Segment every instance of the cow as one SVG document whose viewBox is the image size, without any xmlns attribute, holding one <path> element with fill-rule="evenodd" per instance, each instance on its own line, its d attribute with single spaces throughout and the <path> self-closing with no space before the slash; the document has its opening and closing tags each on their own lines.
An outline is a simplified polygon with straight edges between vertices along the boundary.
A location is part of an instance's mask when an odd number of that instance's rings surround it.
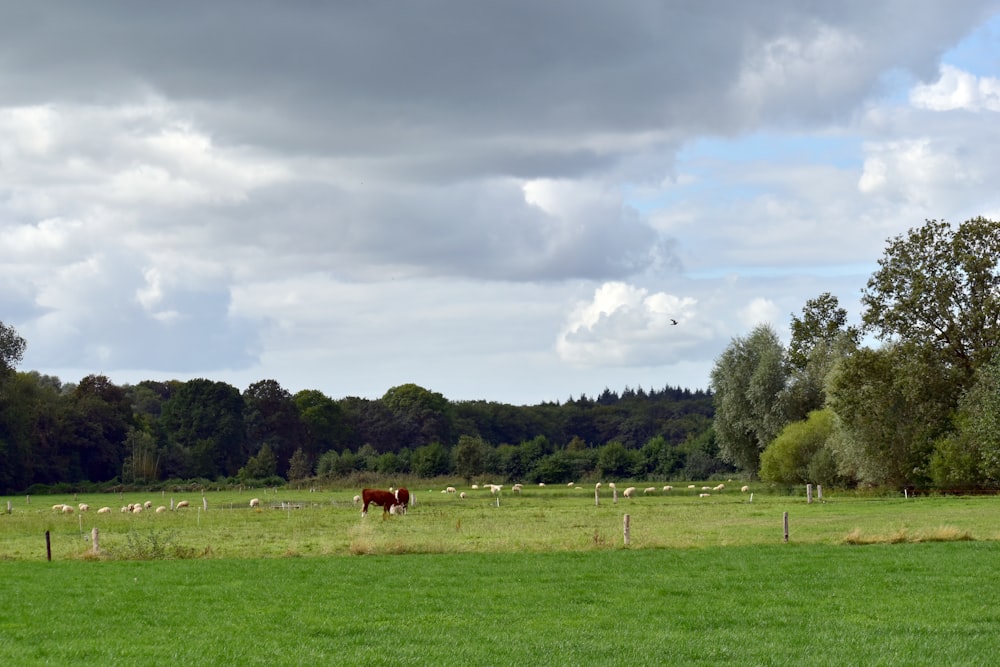
<svg viewBox="0 0 1000 667">
<path fill-rule="evenodd" d="M 382 507 L 384 515 L 391 511 L 395 514 L 396 512 L 391 510 L 394 506 L 402 504 L 400 496 L 404 494 L 408 502 L 408 492 L 404 489 L 400 489 L 394 492 L 376 489 L 369 489 L 367 488 L 362 490 L 362 498 L 363 502 L 362 517 L 366 516 L 369 505 L 374 504 Z"/>
</svg>

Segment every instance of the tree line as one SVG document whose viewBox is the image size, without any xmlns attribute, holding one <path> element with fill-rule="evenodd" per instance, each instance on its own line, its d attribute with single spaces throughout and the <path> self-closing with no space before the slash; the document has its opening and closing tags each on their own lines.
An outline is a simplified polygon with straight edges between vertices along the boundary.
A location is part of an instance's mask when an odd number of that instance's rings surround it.
<svg viewBox="0 0 1000 667">
<path fill-rule="evenodd" d="M 889 240 L 879 266 L 862 291 L 861 326 L 847 326 L 847 312 L 829 292 L 808 301 L 800 316 L 792 316 L 790 343 L 785 347 L 770 324 L 760 325 L 745 336 L 734 339 L 714 363 L 711 385 L 716 409 L 714 425 L 721 458 L 751 475 L 780 484 L 813 483 L 949 489 L 997 489 L 1000 479 L 1000 223 L 978 217 L 955 226 L 936 219 Z"/>
<path fill-rule="evenodd" d="M 102 375 L 90 375 L 75 383 L 64 383 L 55 377 L 15 370 L 27 343 L 0 321 L 0 495 L 55 485 L 152 486 L 170 480 L 206 480 L 213 483 L 279 483 L 314 478 L 342 478 L 361 472 L 425 477 L 456 475 L 469 479 L 484 475 L 498 480 L 555 483 L 594 477 L 702 477 L 733 468 L 720 460 L 711 429 L 714 406 L 710 392 L 668 387 L 661 390 L 627 389 L 620 393 L 605 389 L 599 396 L 524 407 L 485 401 L 450 401 L 440 394 L 411 383 L 395 387 L 376 400 L 352 397 L 335 400 L 314 389 L 291 394 L 274 379 L 258 381 L 242 391 L 226 383 L 207 379 L 183 381 L 146 381 L 120 387 Z"/>
</svg>

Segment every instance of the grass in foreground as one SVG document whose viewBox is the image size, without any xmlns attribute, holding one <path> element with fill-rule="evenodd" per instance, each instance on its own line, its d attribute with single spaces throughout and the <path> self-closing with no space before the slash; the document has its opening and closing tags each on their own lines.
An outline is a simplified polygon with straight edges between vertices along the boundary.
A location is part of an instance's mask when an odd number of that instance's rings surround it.
<svg viewBox="0 0 1000 667">
<path fill-rule="evenodd" d="M 933 542 L 871 546 L 793 545 L 543 553 L 465 554 L 314 558 L 130 561 L 2 562 L 0 570 L 0 664 L 209 665 L 456 665 L 543 664 L 547 665 L 890 664 L 936 665 L 987 664 L 995 660 L 1000 614 L 994 603 L 1000 591 L 1000 544 L 993 542 Z"/>
</svg>

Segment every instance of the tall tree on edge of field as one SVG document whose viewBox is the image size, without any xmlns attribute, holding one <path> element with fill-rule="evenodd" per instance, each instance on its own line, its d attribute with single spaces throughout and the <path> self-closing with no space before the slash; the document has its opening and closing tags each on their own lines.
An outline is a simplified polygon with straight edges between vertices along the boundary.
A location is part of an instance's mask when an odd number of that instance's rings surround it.
<svg viewBox="0 0 1000 667">
<path fill-rule="evenodd" d="M 711 372 L 711 383 L 714 394 L 715 410 L 714 426 L 721 458 L 755 475 L 758 469 L 760 453 L 773 440 L 788 421 L 785 404 L 782 398 L 788 376 L 788 367 L 784 348 L 772 326 L 759 324 L 748 336 L 735 338 L 716 361 Z"/>
<path fill-rule="evenodd" d="M 1000 341 L 1000 223 L 979 217 L 964 222 L 955 229 L 946 221 L 928 220 L 923 226 L 891 239 L 877 271 L 869 280 L 862 294 L 864 327 L 882 340 L 910 342 L 928 346 L 940 354 L 943 363 L 961 368 L 965 377 L 963 388 L 971 382 L 975 369 L 990 361 Z"/>
</svg>

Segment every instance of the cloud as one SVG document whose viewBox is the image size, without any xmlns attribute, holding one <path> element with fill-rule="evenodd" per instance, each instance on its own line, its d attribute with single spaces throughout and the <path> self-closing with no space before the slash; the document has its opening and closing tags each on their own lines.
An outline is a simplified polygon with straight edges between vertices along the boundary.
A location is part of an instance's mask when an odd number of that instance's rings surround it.
<svg viewBox="0 0 1000 667">
<path fill-rule="evenodd" d="M 935 83 L 915 86 L 910 92 L 910 102 L 914 107 L 937 111 L 948 111 L 962 109 L 975 112 L 982 111 L 1000 112 L 1000 79 L 993 77 L 979 77 L 949 65 L 942 65 L 939 79 Z"/>
<path fill-rule="evenodd" d="M 661 292 L 650 293 L 647 289 L 621 282 L 606 282 L 596 289 L 591 300 L 578 303 L 568 318 L 557 340 L 556 349 L 563 360 L 576 365 L 656 365 L 677 361 L 680 351 L 690 344 L 690 338 L 684 331 L 696 314 L 697 301 L 689 297 L 681 297 Z"/>
<path fill-rule="evenodd" d="M 24 365 L 44 369 L 230 373 L 244 381 L 250 372 L 349 393 L 364 381 L 374 394 L 413 378 L 479 398 L 496 388 L 546 391 L 548 399 L 632 375 L 649 384 L 679 368 L 690 385 L 745 322 L 790 312 L 825 290 L 853 294 L 887 238 L 928 217 L 958 218 L 1000 211 L 994 184 L 996 73 L 939 66 L 941 55 L 998 8 L 993 0 L 913 8 L 908 0 L 878 3 L 722 2 L 688 6 L 639 0 L 616 3 L 514 0 L 489 6 L 440 0 L 391 6 L 220 1 L 169 5 L 28 3 L 9 8 L 0 29 L 0 307 L 30 342 Z"/>
</svg>

